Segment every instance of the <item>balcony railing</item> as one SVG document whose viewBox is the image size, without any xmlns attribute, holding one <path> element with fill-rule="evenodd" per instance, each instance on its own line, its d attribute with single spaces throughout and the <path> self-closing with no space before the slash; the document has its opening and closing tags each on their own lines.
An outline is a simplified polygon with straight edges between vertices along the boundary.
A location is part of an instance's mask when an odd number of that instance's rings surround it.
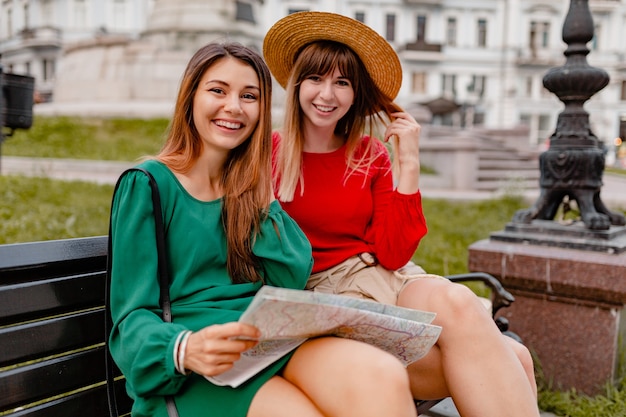
<svg viewBox="0 0 626 417">
<path fill-rule="evenodd" d="M 402 49 L 409 51 L 413 51 L 436 52 L 442 52 L 442 45 L 440 44 L 429 43 L 425 41 L 418 41 L 420 40 L 414 42 L 408 43 Z"/>
<path fill-rule="evenodd" d="M 440 5 L 445 2 L 443 1 L 445 0 L 404 0 L 405 5 L 406 4 L 411 4 L 430 5 Z"/>
<path fill-rule="evenodd" d="M 47 26 L 42 27 L 26 28 L 18 32 L 14 38 L 17 42 L 17 47 L 47 46 L 60 46 L 62 42 L 62 33 L 60 29 Z"/>
</svg>

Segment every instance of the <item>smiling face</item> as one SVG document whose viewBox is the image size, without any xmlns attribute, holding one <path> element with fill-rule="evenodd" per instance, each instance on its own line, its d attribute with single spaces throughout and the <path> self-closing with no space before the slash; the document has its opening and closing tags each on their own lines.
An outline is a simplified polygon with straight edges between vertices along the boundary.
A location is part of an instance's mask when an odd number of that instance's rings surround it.
<svg viewBox="0 0 626 417">
<path fill-rule="evenodd" d="M 260 115 L 260 85 L 258 76 L 251 66 L 236 58 L 226 57 L 216 62 L 203 74 L 193 99 L 193 117 L 194 125 L 200 136 L 205 151 L 210 150 L 221 152 L 227 152 L 235 148 L 248 139 L 258 123 Z"/>
<path fill-rule="evenodd" d="M 348 112 L 354 101 L 354 90 L 349 79 L 342 75 L 339 69 L 335 67 L 332 71 L 324 75 L 313 74 L 308 76 L 300 82 L 299 97 L 300 106 L 305 117 L 305 123 L 310 123 L 316 127 L 330 127 L 334 128 L 339 120 Z"/>
</svg>

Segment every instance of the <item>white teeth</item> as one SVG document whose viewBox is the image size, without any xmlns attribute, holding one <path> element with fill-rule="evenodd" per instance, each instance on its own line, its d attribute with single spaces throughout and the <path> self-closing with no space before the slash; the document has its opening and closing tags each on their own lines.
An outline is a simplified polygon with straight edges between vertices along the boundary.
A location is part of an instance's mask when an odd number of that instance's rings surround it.
<svg viewBox="0 0 626 417">
<path fill-rule="evenodd" d="M 325 112 L 329 112 L 333 110 L 334 108 L 335 107 L 327 106 L 315 105 L 316 108 L 321 111 Z"/>
<path fill-rule="evenodd" d="M 241 123 L 237 123 L 220 120 L 218 120 L 214 123 L 219 126 L 228 128 L 229 129 L 237 129 L 241 128 Z"/>
</svg>

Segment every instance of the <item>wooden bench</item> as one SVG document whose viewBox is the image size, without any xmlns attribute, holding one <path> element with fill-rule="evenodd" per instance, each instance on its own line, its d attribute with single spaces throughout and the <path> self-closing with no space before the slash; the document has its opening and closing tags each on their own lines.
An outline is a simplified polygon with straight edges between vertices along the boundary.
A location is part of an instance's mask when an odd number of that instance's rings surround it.
<svg viewBox="0 0 626 417">
<path fill-rule="evenodd" d="M 98 237 L 4 245 L 0 247 L 0 415 L 56 417 L 84 416 L 103 417 L 110 415 L 106 392 L 105 363 L 104 297 L 107 248 L 107 236 Z M 120 412 L 129 413 L 132 401 L 126 396 L 123 381 L 119 381 L 116 386 Z"/>
<path fill-rule="evenodd" d="M 59 417 L 87 416 L 96 417 L 110 416 L 105 373 L 105 350 L 104 309 L 107 236 L 0 245 L 0 416 Z M 449 277 L 455 281 L 480 280 L 493 288 L 493 314 L 500 308 L 508 306 L 514 298 L 501 287 L 496 279 L 487 274 L 475 273 Z M 116 380 L 115 391 L 120 415 L 129 414 L 132 403 L 125 391 L 124 381 L 121 377 Z M 426 411 L 439 401 L 417 402 L 419 414 Z M 506 330 L 506 322 L 500 321 L 501 330 Z"/>
</svg>

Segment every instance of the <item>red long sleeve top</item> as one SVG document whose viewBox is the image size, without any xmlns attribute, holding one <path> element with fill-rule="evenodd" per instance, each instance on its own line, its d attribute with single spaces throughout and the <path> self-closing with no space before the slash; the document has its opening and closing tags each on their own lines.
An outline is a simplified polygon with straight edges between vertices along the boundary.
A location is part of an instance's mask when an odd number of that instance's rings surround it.
<svg viewBox="0 0 626 417">
<path fill-rule="evenodd" d="M 313 273 L 320 272 L 336 265 L 352 256 L 364 252 L 373 253 L 384 267 L 392 270 L 402 267 L 410 260 L 427 231 L 422 205 L 420 192 L 410 195 L 401 194 L 394 190 L 389 153 L 382 143 L 376 140 L 377 156 L 368 173 L 355 172 L 346 179 L 346 145 L 331 153 L 303 153 L 304 194 L 298 184 L 292 202 L 280 202 L 284 209 L 300 226 L 312 245 L 314 262 Z M 281 139 L 275 132 L 274 141 L 276 146 Z M 364 136 L 363 142 L 371 140 Z"/>
</svg>

